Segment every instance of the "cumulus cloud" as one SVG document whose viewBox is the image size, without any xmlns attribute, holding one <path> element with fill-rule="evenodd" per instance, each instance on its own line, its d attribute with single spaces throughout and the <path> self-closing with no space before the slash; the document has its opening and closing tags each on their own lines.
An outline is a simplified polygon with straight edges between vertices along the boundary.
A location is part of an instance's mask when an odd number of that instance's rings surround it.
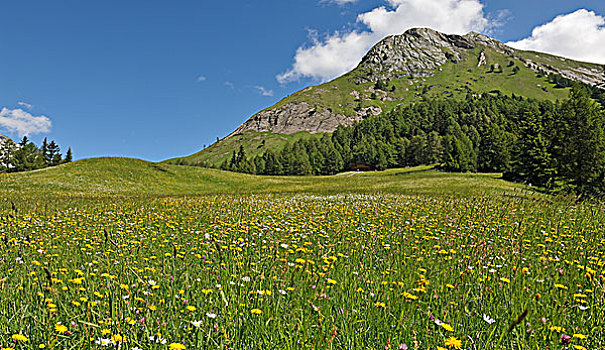
<svg viewBox="0 0 605 350">
<path fill-rule="evenodd" d="M 224 85 L 232 89 L 236 88 L 235 87 L 235 86 L 232 82 L 228 81 L 226 81 L 225 80 Z"/>
<path fill-rule="evenodd" d="M 274 95 L 274 94 L 273 90 L 267 89 L 263 86 L 257 85 L 259 86 L 255 86 L 255 89 L 263 96 L 268 96 L 273 97 Z"/>
<path fill-rule="evenodd" d="M 208 79 L 205 76 L 201 75 L 200 74 L 197 78 L 197 82 L 200 83 L 205 81 Z"/>
<path fill-rule="evenodd" d="M 309 77 L 321 81 L 325 81 L 340 75 L 354 68 L 369 49 L 373 45 L 387 35 L 400 34 L 413 27 L 429 27 L 443 32 L 455 34 L 465 34 L 470 31 L 488 31 L 491 25 L 483 11 L 484 5 L 478 0 L 387 0 L 387 6 L 381 6 L 370 11 L 358 15 L 357 20 L 365 29 L 342 32 L 335 32 L 320 40 L 314 32 L 310 37 L 312 42 L 310 46 L 302 46 L 297 49 L 291 69 L 277 76 L 277 80 L 282 84 L 298 80 L 303 77 Z"/>
<path fill-rule="evenodd" d="M 44 115 L 38 116 L 34 116 L 27 112 L 21 109 L 12 109 L 2 108 L 0 111 L 0 127 L 11 133 L 16 133 L 20 137 L 33 134 L 46 133 L 50 131 L 52 124 L 50 119 Z"/>
<path fill-rule="evenodd" d="M 545 52 L 578 60 L 596 63 L 605 64 L 605 17 L 596 14 L 595 12 L 581 9 L 574 12 L 558 16 L 550 22 L 534 28 L 530 37 L 514 42 L 506 43 L 515 48 L 523 50 L 531 50 Z"/>
</svg>

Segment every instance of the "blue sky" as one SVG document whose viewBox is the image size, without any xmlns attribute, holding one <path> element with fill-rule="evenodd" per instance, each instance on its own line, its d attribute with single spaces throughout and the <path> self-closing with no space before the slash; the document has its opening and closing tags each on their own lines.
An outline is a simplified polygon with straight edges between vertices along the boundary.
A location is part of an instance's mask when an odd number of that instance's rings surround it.
<svg viewBox="0 0 605 350">
<path fill-rule="evenodd" d="M 304 87 L 336 76 L 355 64 L 369 45 L 388 33 L 401 33 L 411 25 L 431 26 L 449 32 L 482 31 L 504 42 L 514 41 L 518 47 L 542 50 L 605 64 L 605 44 L 605 30 L 601 27 L 605 9 L 604 1 L 482 0 L 266 0 L 180 1 L 82 0 L 48 1 L 2 1 L 0 10 L 3 15 L 0 38 L 0 132 L 16 139 L 25 134 L 38 143 L 44 136 L 54 139 L 65 148 L 71 145 L 76 159 L 110 155 L 159 160 L 192 153 L 226 135 L 253 114 Z M 545 24 L 542 29 L 532 33 L 534 28 Z"/>
</svg>

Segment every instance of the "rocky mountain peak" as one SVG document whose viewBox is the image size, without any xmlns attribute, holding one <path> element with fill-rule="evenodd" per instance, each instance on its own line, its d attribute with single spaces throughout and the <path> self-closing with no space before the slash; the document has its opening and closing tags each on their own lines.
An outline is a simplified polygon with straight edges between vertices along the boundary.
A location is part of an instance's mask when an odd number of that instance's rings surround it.
<svg viewBox="0 0 605 350">
<path fill-rule="evenodd" d="M 413 28 L 400 35 L 394 35 L 386 37 L 372 48 L 363 58 L 358 68 L 362 74 L 358 75 L 356 82 L 361 83 L 380 80 L 399 78 L 412 75 L 417 76 L 432 76 L 435 69 L 449 61 L 456 63 L 462 59 L 466 50 L 474 49 L 478 46 L 489 47 L 505 54 L 513 54 L 515 50 L 487 36 L 474 32 L 463 35 L 445 34 L 429 28 Z"/>
</svg>

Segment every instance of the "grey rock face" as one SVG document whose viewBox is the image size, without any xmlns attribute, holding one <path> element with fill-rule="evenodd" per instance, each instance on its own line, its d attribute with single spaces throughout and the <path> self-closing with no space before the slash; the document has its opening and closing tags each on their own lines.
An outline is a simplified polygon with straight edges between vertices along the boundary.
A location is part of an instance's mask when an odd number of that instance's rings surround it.
<svg viewBox="0 0 605 350">
<path fill-rule="evenodd" d="M 450 61 L 456 63 L 461 60 L 466 50 L 472 49 L 478 46 L 491 48 L 503 54 L 512 55 L 515 50 L 500 42 L 481 34 L 472 32 L 463 36 L 446 34 L 427 28 L 413 28 L 400 35 L 390 36 L 384 39 L 373 47 L 362 60 L 358 68 L 365 74 L 358 77 L 357 82 L 364 83 L 364 82 L 406 77 L 411 75 L 418 76 L 432 76 L 438 67 Z M 480 58 L 479 65 L 483 63 Z"/>
<path fill-rule="evenodd" d="M 476 43 L 465 36 L 444 34 L 428 28 L 416 28 L 409 30 L 402 35 L 388 36 L 373 47 L 364 57 L 358 68 L 363 74 L 356 79 L 359 83 L 405 77 L 410 75 L 421 76 L 432 76 L 435 69 L 449 61 L 456 62 L 460 61 L 465 50 L 476 48 Z"/>
<path fill-rule="evenodd" d="M 289 103 L 279 108 L 273 109 L 269 109 L 259 112 L 243 124 L 227 137 L 234 135 L 240 134 L 248 130 L 253 130 L 261 132 L 268 131 L 275 133 L 290 134 L 302 131 L 307 131 L 314 133 L 333 132 L 339 125 L 350 126 L 361 120 L 359 116 L 352 117 L 336 114 L 329 110 L 319 110 L 305 102 L 299 103 Z"/>
<path fill-rule="evenodd" d="M 535 62 L 530 59 L 523 59 L 525 66 L 536 71 L 542 70 L 546 73 L 552 73 L 560 75 L 565 78 L 579 81 L 591 85 L 595 85 L 602 89 L 605 89 L 605 67 L 603 67 L 603 72 L 595 69 L 589 69 L 584 67 L 570 68 L 556 68 L 550 65 L 539 62 Z"/>
<path fill-rule="evenodd" d="M 480 55 L 479 61 L 477 67 L 486 66 L 487 64 L 487 63 L 484 51 L 482 51 Z"/>
</svg>

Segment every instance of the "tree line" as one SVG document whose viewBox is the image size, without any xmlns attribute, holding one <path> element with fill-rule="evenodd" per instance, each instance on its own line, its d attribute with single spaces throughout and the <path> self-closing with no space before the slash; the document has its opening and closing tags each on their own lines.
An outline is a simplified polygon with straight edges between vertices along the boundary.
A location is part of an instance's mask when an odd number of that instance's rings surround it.
<svg viewBox="0 0 605 350">
<path fill-rule="evenodd" d="M 73 161 L 72 151 L 69 147 L 64 157 L 61 153 L 60 146 L 53 140 L 49 141 L 45 137 L 40 147 L 37 146 L 24 135 L 21 141 L 17 144 L 10 140 L 0 143 L 0 173 L 11 172 L 17 172 L 34 170 L 66 163 Z"/>
<path fill-rule="evenodd" d="M 272 175 L 329 175 L 361 166 L 375 170 L 435 163 L 444 171 L 461 172 L 502 172 L 506 179 L 528 183 L 553 192 L 564 191 L 586 194 L 601 195 L 605 193 L 605 139 L 604 130 L 605 116 L 602 106 L 593 99 L 594 92 L 577 83 L 572 88 L 568 99 L 556 103 L 513 96 L 469 94 L 464 101 L 444 100 L 426 101 L 399 107 L 384 115 L 370 117 L 350 127 L 339 127 L 334 133 L 315 138 L 302 139 L 288 144 L 281 150 L 268 150 L 259 156 L 249 157 L 243 145 L 221 165 L 222 169 L 253 174 Z"/>
</svg>

